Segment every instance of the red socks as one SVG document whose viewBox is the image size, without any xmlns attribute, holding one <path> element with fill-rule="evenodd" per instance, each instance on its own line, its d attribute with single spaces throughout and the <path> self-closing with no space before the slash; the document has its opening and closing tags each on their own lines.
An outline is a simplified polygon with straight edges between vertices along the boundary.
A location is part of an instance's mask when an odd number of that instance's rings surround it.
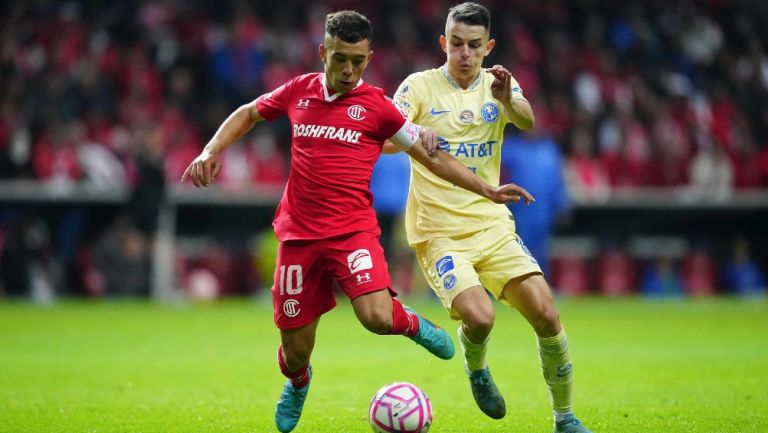
<svg viewBox="0 0 768 433">
<path fill-rule="evenodd" d="M 308 364 L 300 368 L 296 371 L 291 371 L 289 370 L 285 361 L 285 357 L 283 352 L 282 345 L 279 345 L 277 353 L 278 361 L 280 369 L 283 375 L 290 379 L 293 386 L 297 389 L 303 388 L 305 386 L 309 383 L 310 378 L 308 370 Z"/>
<path fill-rule="evenodd" d="M 392 335 L 404 335 L 410 337 L 416 335 L 419 329 L 419 322 L 418 317 L 414 314 L 406 311 L 398 299 L 394 298 L 392 299 L 393 309 L 393 326 L 389 333 Z"/>
<path fill-rule="evenodd" d="M 419 320 L 417 315 L 406 311 L 398 299 L 392 298 L 393 310 L 393 324 L 389 334 L 394 335 L 403 335 L 411 337 L 417 334 L 419 329 Z M 292 385 L 297 389 L 302 388 L 308 384 L 310 379 L 308 364 L 295 371 L 290 371 L 286 363 L 282 345 L 280 345 L 277 352 L 277 356 L 280 369 L 283 375 L 291 380 Z"/>
</svg>

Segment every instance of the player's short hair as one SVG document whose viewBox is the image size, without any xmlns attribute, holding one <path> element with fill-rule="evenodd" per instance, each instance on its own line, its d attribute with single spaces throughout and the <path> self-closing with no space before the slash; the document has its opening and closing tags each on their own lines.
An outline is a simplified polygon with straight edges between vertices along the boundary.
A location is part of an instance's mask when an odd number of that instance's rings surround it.
<svg viewBox="0 0 768 433">
<path fill-rule="evenodd" d="M 477 3 L 471 2 L 466 2 L 457 5 L 449 9 L 446 26 L 451 22 L 462 23 L 473 26 L 477 25 L 485 27 L 488 32 L 490 32 L 490 13 L 487 8 Z"/>
<path fill-rule="evenodd" d="M 373 33 L 372 26 L 367 17 L 355 11 L 349 10 L 345 10 L 327 14 L 325 22 L 325 27 L 326 33 L 333 37 L 337 37 L 345 42 L 352 43 L 356 43 L 362 40 L 367 40 L 371 43 Z"/>
</svg>

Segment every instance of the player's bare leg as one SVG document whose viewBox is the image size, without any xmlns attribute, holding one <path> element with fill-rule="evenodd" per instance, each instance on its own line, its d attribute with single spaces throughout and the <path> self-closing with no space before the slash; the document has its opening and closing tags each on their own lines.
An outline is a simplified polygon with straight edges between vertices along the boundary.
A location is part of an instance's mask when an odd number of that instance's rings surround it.
<svg viewBox="0 0 768 433">
<path fill-rule="evenodd" d="M 365 294 L 352 300 L 352 304 L 356 315 L 365 328 L 374 333 L 379 334 L 404 335 L 425 348 L 434 355 L 443 359 L 449 359 L 453 357 L 455 349 L 451 340 L 446 331 L 417 313 L 413 309 L 403 306 L 397 299 L 392 297 L 386 288 L 378 291 Z"/>
<path fill-rule="evenodd" d="M 310 324 L 294 330 L 285 331 L 281 329 L 281 338 L 282 344 L 278 349 L 278 361 L 282 373 L 288 378 L 276 407 L 275 420 L 277 428 L 280 432 L 285 433 L 292 431 L 298 424 L 308 392 L 312 373 L 312 368 L 310 362 L 310 357 L 314 347 L 316 332 L 319 321 L 319 317 Z"/>
<path fill-rule="evenodd" d="M 541 274 L 531 274 L 510 280 L 505 286 L 502 295 L 511 305 L 518 309 L 533 328 L 537 336 L 540 359 L 545 380 L 549 388 L 555 419 L 554 433 L 591 433 L 574 415 L 572 399 L 573 378 L 572 365 L 568 348 L 568 342 L 555 306 L 550 288 Z"/>
<path fill-rule="evenodd" d="M 459 314 L 462 322 L 457 331 L 459 340 L 464 356 L 464 365 L 468 375 L 473 396 L 480 410 L 490 417 L 496 419 L 504 418 L 506 411 L 505 402 L 491 376 L 486 357 L 487 344 L 494 324 L 495 314 L 493 303 L 482 286 L 474 286 L 459 294 L 452 303 L 452 308 Z"/>
</svg>

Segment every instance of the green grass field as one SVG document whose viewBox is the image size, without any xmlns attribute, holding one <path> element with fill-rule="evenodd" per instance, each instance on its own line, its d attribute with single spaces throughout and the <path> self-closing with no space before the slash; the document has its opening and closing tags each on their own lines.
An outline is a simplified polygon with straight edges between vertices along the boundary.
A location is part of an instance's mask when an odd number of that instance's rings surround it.
<svg viewBox="0 0 768 433">
<path fill-rule="evenodd" d="M 52 307 L 0 302 L 0 432 L 274 432 L 273 412 L 283 381 L 274 360 L 278 334 L 272 323 L 270 304 L 263 300 L 180 306 L 133 303 L 66 303 Z M 768 302 L 731 300 L 680 301 L 606 300 L 558 300 L 571 343 L 575 367 L 577 415 L 596 433 L 657 432 L 768 432 Z M 369 334 L 358 325 L 346 301 L 322 319 L 314 358 L 315 378 L 297 433 L 370 432 L 366 417 L 368 402 L 377 388 L 392 381 L 410 381 L 422 387 L 432 399 L 435 414 L 432 432 L 552 432 L 548 396 L 540 373 L 533 334 L 516 312 L 500 308 L 489 354 L 494 376 L 507 401 L 508 417 L 498 422 L 485 417 L 474 405 L 459 356 L 450 361 L 439 361 L 405 338 Z M 435 302 L 414 302 L 416 307 L 453 332 L 455 326 Z"/>
</svg>

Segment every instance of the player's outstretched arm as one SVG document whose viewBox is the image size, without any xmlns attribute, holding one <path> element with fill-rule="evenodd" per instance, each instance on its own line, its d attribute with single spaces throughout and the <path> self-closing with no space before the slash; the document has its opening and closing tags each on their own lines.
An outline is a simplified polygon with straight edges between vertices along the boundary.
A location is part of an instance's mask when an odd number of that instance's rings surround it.
<svg viewBox="0 0 768 433">
<path fill-rule="evenodd" d="M 207 186 L 217 177 L 221 170 L 222 166 L 219 156 L 221 152 L 253 128 L 256 123 L 264 119 L 258 112 L 255 101 L 239 107 L 223 122 L 214 135 L 198 156 L 188 166 L 182 176 L 181 182 L 185 181 L 187 177 L 191 177 L 193 183 L 196 187 Z"/>
<path fill-rule="evenodd" d="M 458 186 L 487 198 L 497 203 L 516 202 L 524 199 L 525 204 L 529 204 L 535 200 L 528 191 L 521 187 L 511 183 L 497 187 L 491 186 L 461 163 L 458 159 L 446 152 L 438 151 L 431 155 L 426 150 L 419 139 L 407 152 L 412 158 L 423 165 L 437 176 Z"/>
</svg>

